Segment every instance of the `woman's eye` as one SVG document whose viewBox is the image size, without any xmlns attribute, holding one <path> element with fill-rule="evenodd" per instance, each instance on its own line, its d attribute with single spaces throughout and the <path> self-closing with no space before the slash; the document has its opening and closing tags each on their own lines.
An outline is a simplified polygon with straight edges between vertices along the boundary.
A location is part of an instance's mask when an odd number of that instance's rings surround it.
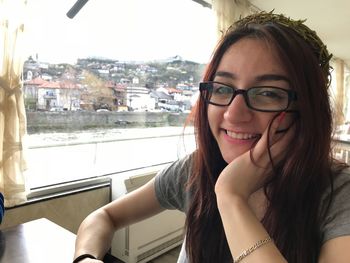
<svg viewBox="0 0 350 263">
<path fill-rule="evenodd" d="M 270 91 L 263 91 L 258 94 L 259 95 L 264 96 L 272 98 L 279 98 L 281 97 L 280 94 L 276 93 L 278 92 Z"/>
<path fill-rule="evenodd" d="M 257 97 L 273 99 L 283 99 L 288 97 L 288 95 L 286 91 L 278 88 L 258 88 L 253 90 L 252 94 L 256 94 L 253 96 Z"/>
<path fill-rule="evenodd" d="M 215 87 L 214 89 L 214 93 L 219 95 L 220 94 L 224 95 L 227 94 L 232 94 L 233 91 L 232 88 L 224 86 L 218 86 L 220 87 Z"/>
</svg>

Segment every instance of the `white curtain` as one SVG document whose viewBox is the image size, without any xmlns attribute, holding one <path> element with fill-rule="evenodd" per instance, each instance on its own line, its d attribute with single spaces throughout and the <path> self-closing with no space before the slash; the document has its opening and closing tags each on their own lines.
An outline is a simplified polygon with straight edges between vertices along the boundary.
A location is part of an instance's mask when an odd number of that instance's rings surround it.
<svg viewBox="0 0 350 263">
<path fill-rule="evenodd" d="M 26 119 L 22 89 L 22 75 L 24 56 L 24 16 L 26 13 L 27 0 L 0 0 L 0 191 L 4 194 L 6 207 L 13 206 L 26 201 L 26 190 L 24 172 L 26 166 L 23 154 L 23 138 L 26 133 Z"/>
<path fill-rule="evenodd" d="M 256 8 L 250 4 L 249 0 L 212 0 L 212 9 L 216 12 L 217 18 L 217 23 L 218 37 L 220 38 L 223 33 L 227 30 L 230 25 L 241 17 L 243 17 L 257 10 Z"/>
<path fill-rule="evenodd" d="M 346 83 L 347 73 L 346 66 L 345 62 L 341 59 L 337 58 L 333 58 L 331 62 L 331 66 L 333 67 L 332 76 L 330 91 L 331 97 L 333 103 L 334 115 L 335 113 L 334 124 L 336 126 L 341 125 L 348 121 L 349 111 L 348 105 L 349 89 L 347 81 Z"/>
</svg>

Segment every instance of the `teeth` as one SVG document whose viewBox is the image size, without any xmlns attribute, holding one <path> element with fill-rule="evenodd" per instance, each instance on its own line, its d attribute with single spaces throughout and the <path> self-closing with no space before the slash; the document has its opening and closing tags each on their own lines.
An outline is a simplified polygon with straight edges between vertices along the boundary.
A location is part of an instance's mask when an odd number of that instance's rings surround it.
<svg viewBox="0 0 350 263">
<path fill-rule="evenodd" d="M 257 134 L 241 133 L 237 133 L 230 131 L 226 131 L 227 135 L 232 138 L 235 139 L 246 140 L 254 138 L 258 137 L 257 136 Z"/>
</svg>

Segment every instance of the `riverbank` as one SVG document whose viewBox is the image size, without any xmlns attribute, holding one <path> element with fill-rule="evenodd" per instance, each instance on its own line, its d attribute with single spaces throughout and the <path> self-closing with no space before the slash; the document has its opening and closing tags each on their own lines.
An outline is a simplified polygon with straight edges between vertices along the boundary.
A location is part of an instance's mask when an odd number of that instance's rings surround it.
<svg viewBox="0 0 350 263">
<path fill-rule="evenodd" d="M 55 131 L 56 132 L 66 132 L 83 131 L 96 129 L 113 128 L 142 128 L 155 127 L 182 126 L 188 120 L 188 113 L 156 112 L 115 112 L 111 111 L 107 112 L 83 111 L 64 111 L 62 112 L 27 112 L 27 130 L 28 134 L 42 133 Z"/>
</svg>

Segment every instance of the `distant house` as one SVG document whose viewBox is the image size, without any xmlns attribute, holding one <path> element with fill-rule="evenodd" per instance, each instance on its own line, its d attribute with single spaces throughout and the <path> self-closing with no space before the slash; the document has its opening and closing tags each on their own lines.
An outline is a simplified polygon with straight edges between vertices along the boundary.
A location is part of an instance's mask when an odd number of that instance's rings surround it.
<svg viewBox="0 0 350 263">
<path fill-rule="evenodd" d="M 39 77 L 32 79 L 30 79 L 24 82 L 23 89 L 24 98 L 27 111 L 28 110 L 37 110 L 38 96 L 38 87 L 43 84 L 47 82 L 47 81 Z"/>
<path fill-rule="evenodd" d="M 38 86 L 39 86 L 47 82 L 47 81 L 39 77 L 33 79 L 31 79 L 24 82 L 23 88 L 24 96 L 25 98 L 29 98 L 34 97 L 32 98 L 37 98 L 37 90 Z"/>
<path fill-rule="evenodd" d="M 134 110 L 142 110 L 144 111 L 151 110 L 155 109 L 156 104 L 156 100 L 150 96 L 150 91 L 149 89 L 145 87 L 129 85 L 128 87 L 127 85 L 127 100 L 129 109 Z"/>
<path fill-rule="evenodd" d="M 79 86 L 71 82 L 67 81 L 48 81 L 38 86 L 38 97 L 37 110 L 50 110 L 54 109 L 71 110 L 76 110 L 80 108 L 80 91 Z"/>
<path fill-rule="evenodd" d="M 132 84 L 139 84 L 140 82 L 138 77 L 133 77 L 132 82 Z"/>
<path fill-rule="evenodd" d="M 111 81 L 107 82 L 105 85 L 113 91 L 114 103 L 112 110 L 120 110 L 124 111 L 127 110 L 127 85 L 113 82 Z"/>
<path fill-rule="evenodd" d="M 178 102 L 174 100 L 174 97 L 168 93 L 168 89 L 162 88 L 160 88 L 155 91 L 152 91 L 150 95 L 156 99 L 156 108 L 159 109 L 169 111 L 176 112 L 180 111 L 180 106 Z"/>
<path fill-rule="evenodd" d="M 59 107 L 59 99 L 60 101 L 59 95 L 59 91 L 60 87 L 59 82 L 49 82 L 47 81 L 39 86 L 38 87 L 38 96 L 37 109 L 40 110 L 49 110 L 53 107 Z M 63 106 L 62 104 L 62 108 L 63 110 Z"/>
<path fill-rule="evenodd" d="M 173 96 L 170 95 L 162 89 L 158 89 L 156 90 L 152 90 L 150 94 L 151 97 L 155 98 L 157 103 L 161 102 L 162 103 L 167 103 L 169 101 L 173 100 Z"/>
</svg>

